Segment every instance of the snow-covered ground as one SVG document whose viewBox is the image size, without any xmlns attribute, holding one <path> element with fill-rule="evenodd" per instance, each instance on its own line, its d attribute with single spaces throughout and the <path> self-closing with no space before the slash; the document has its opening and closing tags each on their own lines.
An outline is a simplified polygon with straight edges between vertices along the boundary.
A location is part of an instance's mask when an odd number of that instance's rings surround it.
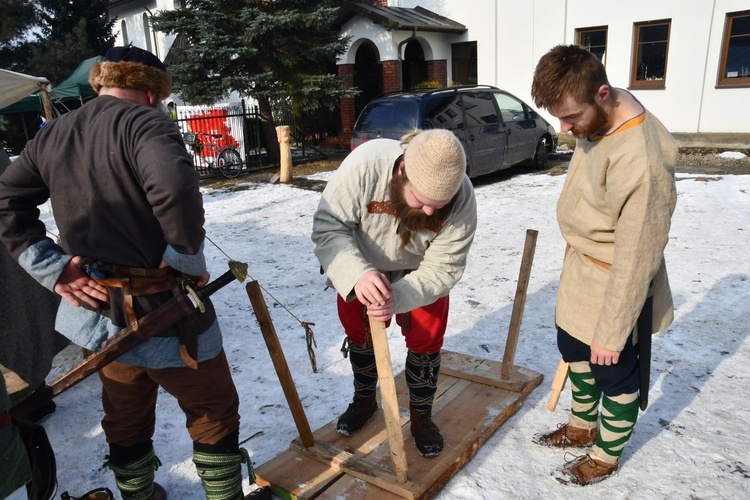
<svg viewBox="0 0 750 500">
<path fill-rule="evenodd" d="M 654 337 L 651 406 L 641 416 L 617 477 L 585 488 L 558 484 L 549 474 L 565 461 L 565 452 L 533 446 L 531 436 L 565 421 L 571 400 L 566 389 L 554 414 L 545 409 L 558 359 L 553 320 L 555 297 L 564 245 L 555 223 L 555 204 L 565 176 L 506 174 L 475 182 L 480 222 L 465 276 L 453 291 L 445 349 L 501 361 L 510 319 L 526 229 L 539 230 L 538 239 L 515 363 L 545 375 L 545 382 L 532 392 L 516 415 L 506 421 L 439 494 L 438 499 L 571 498 L 651 499 L 655 498 L 750 499 L 750 406 L 747 401 L 750 371 L 750 176 L 678 175 L 678 202 L 666 255 L 676 307 L 674 325 Z M 286 307 L 264 295 L 312 429 L 318 428 L 340 415 L 352 396 L 350 365 L 340 352 L 343 334 L 336 316 L 334 291 L 326 289 L 308 237 L 320 193 L 285 185 L 243 183 L 228 189 L 204 190 L 208 237 L 233 259 L 249 263 L 249 275 Z M 235 282 L 219 292 L 214 299 L 223 329 L 227 354 L 241 398 L 241 440 L 258 466 L 286 450 L 297 432 L 243 285 Z M 102 416 L 99 379 L 93 376 L 57 398 L 58 410 L 43 422 L 57 455 L 59 490 L 79 495 L 95 486 L 115 489 L 114 478 L 103 462 L 108 449 L 99 423 Z M 181 411 L 172 396 L 160 393 L 154 449 L 164 465 L 155 474 L 172 499 L 204 499 L 192 461 L 192 449 Z M 302 321 L 314 323 L 318 373 L 312 373 L 302 326 L 290 313 Z M 402 371 L 406 352 L 400 333 L 392 326 L 389 334 L 394 370 Z M 227 270 L 225 255 L 209 243 L 206 249 L 211 272 L 215 277 Z M 77 359 L 80 350 L 69 348 L 61 354 L 49 381 Z M 327 180 L 332 173 L 311 175 L 310 179 Z M 48 211 L 43 213 L 52 231 L 55 226 Z"/>
</svg>

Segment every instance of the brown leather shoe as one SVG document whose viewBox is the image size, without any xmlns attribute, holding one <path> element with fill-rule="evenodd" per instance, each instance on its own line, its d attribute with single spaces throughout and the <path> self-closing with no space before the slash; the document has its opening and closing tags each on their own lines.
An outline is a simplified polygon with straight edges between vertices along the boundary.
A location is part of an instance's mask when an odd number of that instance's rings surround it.
<svg viewBox="0 0 750 500">
<path fill-rule="evenodd" d="M 553 473 L 556 480 L 564 484 L 572 484 L 582 486 L 596 483 L 601 481 L 613 474 L 618 470 L 618 463 L 612 464 L 596 459 L 587 454 L 576 458 Z"/>
<path fill-rule="evenodd" d="M 157 483 L 155 481 L 154 483 L 154 489 L 152 494 L 149 498 L 149 500 L 167 500 L 167 494 L 163 487 Z"/>
<path fill-rule="evenodd" d="M 596 443 L 597 433 L 596 427 L 589 430 L 571 426 L 568 424 L 558 424 L 558 428 L 554 431 L 537 434 L 531 439 L 533 443 L 543 446 L 557 448 L 565 448 L 569 447 L 576 448 L 586 448 L 592 446 Z"/>
</svg>

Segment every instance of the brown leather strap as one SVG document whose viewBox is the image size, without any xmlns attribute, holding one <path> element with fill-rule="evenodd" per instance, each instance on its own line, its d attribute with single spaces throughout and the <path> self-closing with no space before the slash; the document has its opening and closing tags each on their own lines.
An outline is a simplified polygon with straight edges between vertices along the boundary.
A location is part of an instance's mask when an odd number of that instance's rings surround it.
<svg viewBox="0 0 750 500">
<path fill-rule="evenodd" d="M 0 427 L 8 426 L 12 424 L 12 422 L 10 414 L 6 412 L 2 412 L 4 413 L 0 413 Z"/>
<path fill-rule="evenodd" d="M 107 287 L 118 288 L 122 288 L 123 292 L 123 309 L 128 324 L 135 324 L 135 328 L 138 329 L 138 319 L 134 311 L 133 301 L 133 297 L 150 295 L 171 290 L 174 296 L 181 292 L 174 270 L 170 268 L 164 268 L 156 270 L 122 267 L 124 266 L 111 265 L 110 269 L 115 273 L 115 268 L 119 274 L 125 274 L 126 270 L 139 272 L 153 271 L 158 272 L 151 276 L 132 276 L 100 278 L 101 279 L 92 278 L 98 283 Z"/>
<path fill-rule="evenodd" d="M 603 268 L 607 270 L 611 268 L 612 264 L 605 262 L 588 255 L 584 254 L 582 254 L 582 255 L 594 263 Z M 570 248 L 570 244 L 566 244 L 565 254 L 567 257 L 567 254 Z"/>
</svg>

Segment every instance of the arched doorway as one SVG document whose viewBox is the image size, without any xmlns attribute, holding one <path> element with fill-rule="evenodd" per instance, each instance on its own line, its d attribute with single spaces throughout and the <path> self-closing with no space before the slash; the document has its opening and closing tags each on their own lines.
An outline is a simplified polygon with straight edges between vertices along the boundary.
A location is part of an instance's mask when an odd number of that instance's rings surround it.
<svg viewBox="0 0 750 500">
<path fill-rule="evenodd" d="M 355 116 L 358 116 L 361 111 L 368 102 L 382 93 L 382 70 L 378 56 L 377 49 L 369 43 L 363 43 L 357 50 L 355 57 L 353 80 L 353 85 L 361 91 L 355 98 Z"/>
<path fill-rule="evenodd" d="M 409 89 L 420 83 L 427 81 L 427 66 L 425 60 L 424 52 L 420 43 L 416 40 L 411 40 L 406 45 L 404 53 L 404 58 L 402 64 L 402 89 Z"/>
</svg>

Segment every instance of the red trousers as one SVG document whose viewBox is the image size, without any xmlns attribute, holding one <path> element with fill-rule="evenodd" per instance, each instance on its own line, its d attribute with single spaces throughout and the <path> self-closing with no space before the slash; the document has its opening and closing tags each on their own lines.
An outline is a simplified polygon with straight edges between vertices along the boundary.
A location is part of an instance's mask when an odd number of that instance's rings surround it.
<svg viewBox="0 0 750 500">
<path fill-rule="evenodd" d="M 204 444 L 214 444 L 239 428 L 239 399 L 223 349 L 219 354 L 212 359 L 200 362 L 195 370 L 187 367 L 156 369 L 138 367 L 114 361 L 98 372 L 103 385 L 102 402 L 105 414 L 102 424 L 108 443 L 124 446 L 131 446 L 151 438 L 155 428 L 155 410 L 159 386 L 176 398 L 185 415 L 187 428 L 192 440 Z"/>
<path fill-rule="evenodd" d="M 416 354 L 430 354 L 439 352 L 442 346 L 446 329 L 449 309 L 449 295 L 438 299 L 431 304 L 413 310 L 407 313 L 396 315 L 396 320 L 406 340 L 407 348 Z M 346 334 L 352 343 L 362 346 L 367 342 L 369 334 L 369 326 L 365 306 L 356 299 L 350 302 L 344 301 L 341 296 L 337 295 L 338 314 Z M 390 320 L 385 324 L 390 326 Z"/>
</svg>

